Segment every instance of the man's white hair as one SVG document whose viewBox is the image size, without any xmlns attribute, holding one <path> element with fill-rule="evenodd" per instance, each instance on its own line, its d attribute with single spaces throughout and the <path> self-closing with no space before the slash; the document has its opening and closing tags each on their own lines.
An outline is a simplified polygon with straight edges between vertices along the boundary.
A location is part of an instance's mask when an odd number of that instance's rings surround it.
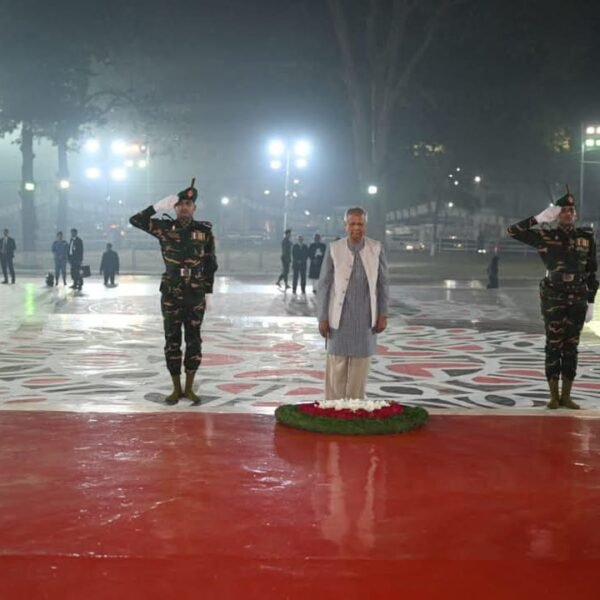
<svg viewBox="0 0 600 600">
<path fill-rule="evenodd" d="M 365 223 L 369 222 L 368 221 L 368 215 L 367 211 L 363 208 L 358 206 L 349 208 L 345 211 L 344 218 L 344 223 L 347 223 L 348 217 L 348 216 L 352 214 L 364 216 Z"/>
</svg>

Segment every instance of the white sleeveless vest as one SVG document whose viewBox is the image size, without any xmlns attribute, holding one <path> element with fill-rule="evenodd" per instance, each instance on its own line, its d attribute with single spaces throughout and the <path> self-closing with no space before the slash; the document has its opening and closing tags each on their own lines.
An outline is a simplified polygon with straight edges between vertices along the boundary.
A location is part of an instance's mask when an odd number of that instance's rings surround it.
<svg viewBox="0 0 600 600">
<path fill-rule="evenodd" d="M 340 320 L 348 283 L 353 269 L 354 255 L 348 247 L 347 237 L 329 244 L 330 252 L 334 268 L 334 278 L 330 294 L 328 312 L 329 324 L 334 330 L 339 328 Z M 364 237 L 365 241 L 364 247 L 359 252 L 367 277 L 369 289 L 371 312 L 371 326 L 375 327 L 377 316 L 377 285 L 379 266 L 379 258 L 381 250 L 381 242 Z"/>
</svg>

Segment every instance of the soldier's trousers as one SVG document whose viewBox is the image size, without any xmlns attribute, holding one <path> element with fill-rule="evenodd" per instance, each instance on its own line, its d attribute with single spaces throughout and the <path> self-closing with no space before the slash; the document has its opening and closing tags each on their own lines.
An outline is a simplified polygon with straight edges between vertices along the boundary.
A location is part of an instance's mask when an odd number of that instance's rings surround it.
<svg viewBox="0 0 600 600">
<path fill-rule="evenodd" d="M 563 378 L 572 380 L 576 377 L 578 347 L 580 335 L 585 319 L 587 307 L 587 290 L 585 286 L 560 286 L 552 285 L 544 280 L 540 285 L 541 312 L 544 320 L 546 337 L 545 352 L 545 371 L 547 380 L 558 379 L 562 373 Z"/>
<path fill-rule="evenodd" d="M 175 376 L 181 374 L 182 356 L 182 327 L 184 331 L 185 346 L 185 356 L 183 363 L 186 371 L 196 371 L 200 365 L 202 356 L 201 349 L 202 344 L 201 333 L 201 327 L 205 311 L 205 293 L 182 284 L 171 287 L 161 295 L 161 308 L 163 319 L 165 339 L 165 356 L 167 367 L 171 375 Z"/>
</svg>

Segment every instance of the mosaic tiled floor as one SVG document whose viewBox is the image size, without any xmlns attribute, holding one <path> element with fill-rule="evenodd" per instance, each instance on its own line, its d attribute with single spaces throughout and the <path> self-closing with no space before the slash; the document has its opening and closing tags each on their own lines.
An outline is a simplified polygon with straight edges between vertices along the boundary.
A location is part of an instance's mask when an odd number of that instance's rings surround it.
<svg viewBox="0 0 600 600">
<path fill-rule="evenodd" d="M 97 281 L 88 282 L 79 296 L 63 288 L 49 289 L 33 278 L 0 291 L 3 310 L 0 323 L 5 333 L 0 351 L 0 409 L 135 412 L 173 410 L 270 413 L 281 403 L 320 399 L 323 387 L 324 345 L 316 329 L 313 294 L 304 297 L 281 293 L 271 284 L 251 284 L 225 278 L 220 278 L 203 326 L 203 362 L 198 380 L 204 404 L 196 409 L 183 401 L 173 408 L 161 403 L 170 386 L 162 352 L 163 340 L 156 279 L 147 277 L 123 277 L 118 287 L 108 290 Z M 370 398 L 390 398 L 435 409 L 535 409 L 546 402 L 546 385 L 543 372 L 543 338 L 535 311 L 535 286 L 498 292 L 446 284 L 434 286 L 392 286 L 392 309 L 389 330 L 380 336 L 378 353 L 373 362 L 368 388 Z M 600 340 L 595 336 L 597 321 L 586 327 L 580 351 L 580 367 L 574 395 L 586 410 L 600 410 Z"/>
</svg>

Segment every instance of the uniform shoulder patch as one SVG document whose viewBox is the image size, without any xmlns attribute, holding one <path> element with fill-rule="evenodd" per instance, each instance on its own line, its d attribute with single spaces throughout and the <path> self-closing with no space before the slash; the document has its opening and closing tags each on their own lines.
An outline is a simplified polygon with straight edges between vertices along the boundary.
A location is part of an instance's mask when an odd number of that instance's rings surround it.
<svg viewBox="0 0 600 600">
<path fill-rule="evenodd" d="M 208 221 L 196 221 L 196 224 L 209 230 L 213 229 L 212 228 L 212 223 Z"/>
<path fill-rule="evenodd" d="M 593 228 L 589 227 L 580 227 L 576 229 L 577 234 L 582 235 L 586 237 L 590 237 L 593 238 L 594 236 L 594 232 Z"/>
</svg>

